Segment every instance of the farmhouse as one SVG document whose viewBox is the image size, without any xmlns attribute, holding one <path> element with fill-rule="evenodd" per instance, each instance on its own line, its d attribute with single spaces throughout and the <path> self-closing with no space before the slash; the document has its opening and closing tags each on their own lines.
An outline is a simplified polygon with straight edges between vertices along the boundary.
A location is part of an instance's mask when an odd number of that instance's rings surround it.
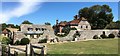
<svg viewBox="0 0 120 56">
<path fill-rule="evenodd" d="M 88 20 L 83 17 L 79 18 L 81 17 L 78 17 L 78 15 L 75 15 L 74 18 L 74 20 L 67 22 L 60 22 L 59 24 L 57 19 L 56 21 L 56 25 L 58 29 L 59 27 L 59 33 L 62 33 L 62 29 L 66 26 L 70 26 L 70 28 L 76 28 L 78 31 L 83 30 L 91 30 L 91 28 L 90 23 L 87 21 Z"/>
<path fill-rule="evenodd" d="M 33 24 L 21 24 L 20 27 L 20 31 L 14 32 L 14 42 L 17 40 L 19 40 L 25 37 L 25 38 L 29 38 L 30 39 L 32 43 L 38 43 L 41 38 L 46 38 L 46 36 L 49 38 L 54 37 L 54 33 L 52 28 L 51 25 L 47 25 Z"/>
<path fill-rule="evenodd" d="M 49 25 L 39 25 L 27 24 L 21 24 L 20 28 L 21 26 L 21 32 L 25 34 L 24 35 L 28 37 L 29 38 L 38 38 L 43 34 L 44 34 L 45 31 L 49 31 L 48 32 L 52 30 L 52 27 Z"/>
</svg>

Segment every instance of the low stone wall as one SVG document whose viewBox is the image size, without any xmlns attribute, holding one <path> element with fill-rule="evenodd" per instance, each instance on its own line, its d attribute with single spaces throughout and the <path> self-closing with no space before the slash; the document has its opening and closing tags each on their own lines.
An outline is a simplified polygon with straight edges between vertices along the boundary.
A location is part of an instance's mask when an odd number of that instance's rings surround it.
<svg viewBox="0 0 120 56">
<path fill-rule="evenodd" d="M 87 39 L 93 39 L 93 36 L 96 35 L 100 36 L 102 33 L 103 35 L 103 31 L 104 31 L 107 36 L 111 33 L 113 33 L 116 37 L 117 35 L 120 30 L 82 30 L 80 32 L 79 30 L 80 36 L 79 38 L 78 36 L 78 40 Z M 42 38 L 48 36 L 50 38 L 57 38 L 61 41 L 72 41 L 73 39 L 73 35 L 77 32 L 75 30 L 71 30 L 69 34 L 65 37 L 61 37 L 55 36 L 53 31 L 49 31 L 48 33 L 48 31 L 44 32 L 44 34 L 39 38 Z M 15 39 L 13 40 L 17 41 L 15 40 L 20 40 L 22 38 L 26 36 L 21 32 L 16 32 L 15 35 Z M 32 39 L 31 43 L 38 43 L 39 39 L 36 40 L 35 38 L 34 42 Z"/>
<path fill-rule="evenodd" d="M 116 36 L 117 36 L 117 35 L 119 31 L 119 30 L 84 30 L 82 31 L 83 30 L 79 31 L 80 35 L 80 37 L 78 37 L 78 40 L 89 39 L 93 39 L 93 36 L 96 35 L 101 36 L 99 35 L 103 34 L 103 31 L 104 31 L 107 36 L 112 33 Z M 75 33 L 75 31 L 70 31 L 70 34 L 69 32 L 68 36 L 60 38 L 60 42 L 61 41 L 73 40 L 73 36 Z"/>
</svg>

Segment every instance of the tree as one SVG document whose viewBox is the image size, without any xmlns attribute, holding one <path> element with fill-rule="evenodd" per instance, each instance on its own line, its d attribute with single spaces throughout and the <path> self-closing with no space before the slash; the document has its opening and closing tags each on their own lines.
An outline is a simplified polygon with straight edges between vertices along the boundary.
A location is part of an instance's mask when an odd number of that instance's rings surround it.
<svg viewBox="0 0 120 56">
<path fill-rule="evenodd" d="M 4 30 L 7 26 L 6 22 L 5 24 L 4 22 L 2 25 L 2 30 Z"/>
<path fill-rule="evenodd" d="M 120 29 L 119 25 L 120 27 L 120 21 L 119 20 L 115 22 L 112 22 L 106 26 L 106 29 Z"/>
<path fill-rule="evenodd" d="M 48 22 L 46 22 L 45 25 L 52 25 Z"/>
<path fill-rule="evenodd" d="M 91 25 L 92 29 L 104 29 L 108 23 L 109 25 L 110 21 L 111 23 L 113 19 L 112 9 L 107 5 L 93 5 L 95 6 L 87 7 L 86 7 L 82 9 L 80 9 L 78 13 L 80 17 L 82 17 L 86 18 Z"/>
<path fill-rule="evenodd" d="M 30 22 L 28 22 L 30 21 L 26 20 L 21 23 L 23 24 L 34 24 Z"/>
</svg>

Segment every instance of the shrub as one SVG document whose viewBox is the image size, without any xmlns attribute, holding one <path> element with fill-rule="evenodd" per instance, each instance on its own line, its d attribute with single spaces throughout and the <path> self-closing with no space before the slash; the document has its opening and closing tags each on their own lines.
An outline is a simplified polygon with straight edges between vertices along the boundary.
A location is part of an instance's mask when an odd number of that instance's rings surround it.
<svg viewBox="0 0 120 56">
<path fill-rule="evenodd" d="M 24 45 L 29 44 L 30 40 L 27 38 L 22 38 L 20 42 L 21 45 Z"/>
<path fill-rule="evenodd" d="M 47 43 L 47 39 L 45 38 L 46 39 L 42 39 L 37 43 Z"/>
<path fill-rule="evenodd" d="M 98 35 L 94 35 L 93 38 L 94 39 L 103 39 L 100 37 L 98 37 Z"/>
<path fill-rule="evenodd" d="M 21 42 L 18 40 L 13 44 L 16 45 L 20 45 Z"/>
<path fill-rule="evenodd" d="M 99 36 L 103 38 L 103 39 L 108 37 L 106 36 L 108 35 L 103 34 Z"/>
<path fill-rule="evenodd" d="M 2 39 L 2 43 L 5 44 L 10 44 L 10 43 L 12 40 L 11 39 L 7 37 L 3 37 Z"/>
<path fill-rule="evenodd" d="M 93 38 L 94 39 L 98 39 L 99 38 L 98 35 L 94 35 Z"/>
<path fill-rule="evenodd" d="M 108 37 L 110 38 L 114 38 L 116 36 L 113 34 L 109 34 Z"/>
<path fill-rule="evenodd" d="M 78 30 L 76 28 L 72 28 L 69 30 Z"/>
</svg>

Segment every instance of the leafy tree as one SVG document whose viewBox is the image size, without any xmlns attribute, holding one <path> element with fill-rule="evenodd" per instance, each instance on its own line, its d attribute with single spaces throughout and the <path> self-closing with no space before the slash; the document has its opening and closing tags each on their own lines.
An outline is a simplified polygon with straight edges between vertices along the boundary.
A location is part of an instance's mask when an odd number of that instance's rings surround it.
<svg viewBox="0 0 120 56">
<path fill-rule="evenodd" d="M 115 22 L 112 22 L 106 26 L 106 29 L 120 29 L 119 25 L 120 27 L 120 21 L 119 20 Z"/>
<path fill-rule="evenodd" d="M 34 24 L 30 22 L 28 22 L 30 21 L 26 20 L 21 23 L 23 24 Z"/>
<path fill-rule="evenodd" d="M 118 20 L 115 22 L 120 24 L 120 20 Z"/>
<path fill-rule="evenodd" d="M 30 40 L 27 38 L 22 38 L 20 42 L 21 45 L 24 45 L 29 44 Z"/>
<path fill-rule="evenodd" d="M 7 37 L 3 37 L 2 39 L 2 43 L 5 44 L 10 44 L 10 43 L 12 40 L 11 39 Z"/>
<path fill-rule="evenodd" d="M 46 22 L 45 25 L 52 25 L 48 22 Z"/>
<path fill-rule="evenodd" d="M 113 19 L 112 9 L 107 5 L 95 5 L 90 7 L 86 7 L 84 8 L 79 10 L 78 15 L 79 13 L 79 17 L 85 17 L 91 25 L 92 29 L 104 29 L 108 23 L 109 25 L 110 21 L 111 23 Z"/>
<path fill-rule="evenodd" d="M 4 30 L 7 26 L 6 22 L 5 24 L 4 22 L 2 25 L 2 30 Z"/>
</svg>

